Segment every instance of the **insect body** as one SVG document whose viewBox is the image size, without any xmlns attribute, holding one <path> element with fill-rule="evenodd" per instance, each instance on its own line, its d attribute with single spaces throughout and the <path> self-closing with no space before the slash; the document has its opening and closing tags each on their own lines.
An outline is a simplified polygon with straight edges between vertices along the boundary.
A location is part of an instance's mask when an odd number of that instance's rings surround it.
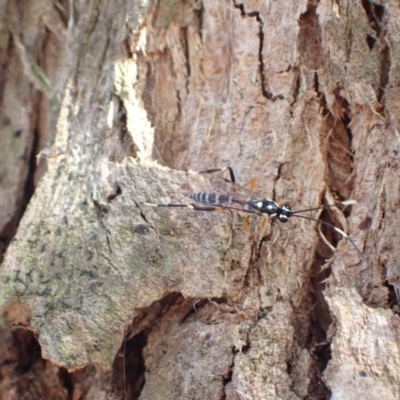
<svg viewBox="0 0 400 400">
<path fill-rule="evenodd" d="M 280 222 L 287 222 L 292 215 L 291 210 L 289 205 L 280 206 L 275 202 L 271 200 L 263 198 L 250 197 L 243 199 L 229 195 L 209 193 L 192 193 L 189 197 L 200 203 L 213 205 L 217 205 L 223 208 L 234 209 L 239 209 L 235 205 L 241 206 L 241 211 L 252 213 L 266 214 L 272 217 L 277 217 Z"/>
<path fill-rule="evenodd" d="M 345 206 L 355 204 L 355 200 L 350 200 L 344 201 L 331 205 L 295 211 L 291 211 L 291 207 L 286 204 L 281 206 L 272 200 L 260 196 L 251 190 L 236 184 L 234 174 L 231 166 L 224 169 L 212 169 L 199 172 L 199 174 L 207 174 L 224 171 L 225 169 L 229 171 L 230 180 L 220 176 L 216 176 L 230 188 L 226 189 L 222 189 L 223 185 L 218 185 L 214 188 L 217 193 L 199 192 L 190 194 L 189 197 L 196 202 L 207 205 L 206 206 L 194 204 L 145 204 L 158 207 L 187 207 L 199 211 L 210 211 L 233 210 L 254 214 L 265 215 L 276 218 L 281 222 L 287 222 L 289 218 L 294 217 L 311 220 L 328 227 L 332 229 L 350 241 L 363 260 L 363 255 L 353 240 L 343 231 L 330 223 L 311 217 L 301 214 L 305 212 L 319 210 L 332 207 L 339 205 Z"/>
</svg>

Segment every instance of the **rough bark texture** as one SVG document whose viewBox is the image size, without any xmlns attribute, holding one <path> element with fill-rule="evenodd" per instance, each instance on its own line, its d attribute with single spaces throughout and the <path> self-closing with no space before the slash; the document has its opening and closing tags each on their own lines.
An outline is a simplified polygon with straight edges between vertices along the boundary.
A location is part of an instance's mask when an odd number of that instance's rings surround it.
<svg viewBox="0 0 400 400">
<path fill-rule="evenodd" d="M 10 1 L 0 2 L 0 225 L 2 249 L 7 249 L 0 270 L 0 303 L 2 322 L 0 349 L 0 397 L 6 399 L 30 398 L 91 399 L 113 398 L 168 399 L 396 399 L 400 397 L 399 242 L 396 236 L 400 224 L 399 203 L 400 6 L 397 2 L 343 1 L 178 1 L 60 2 Z M 365 256 L 364 261 L 352 245 L 326 228 L 322 240 L 315 222 L 293 218 L 286 224 L 251 216 L 248 229 L 243 229 L 243 217 L 234 212 L 202 213 L 183 208 L 152 208 L 142 203 L 185 203 L 190 192 L 213 190 L 209 177 L 187 172 L 232 165 L 240 184 L 257 177 L 257 192 L 301 210 L 339 199 L 356 199 L 358 204 L 347 210 L 332 209 L 306 214 L 333 224 L 348 232 Z M 333 255 L 325 241 L 337 247 Z"/>
</svg>

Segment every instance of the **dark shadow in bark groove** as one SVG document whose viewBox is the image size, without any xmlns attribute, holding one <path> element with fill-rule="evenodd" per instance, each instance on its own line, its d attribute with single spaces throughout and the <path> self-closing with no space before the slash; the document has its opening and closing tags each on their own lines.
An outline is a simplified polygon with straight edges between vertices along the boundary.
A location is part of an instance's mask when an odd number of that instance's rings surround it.
<svg viewBox="0 0 400 400">
<path fill-rule="evenodd" d="M 73 398 L 74 382 L 73 376 L 74 374 L 73 373 L 69 373 L 67 369 L 60 367 L 58 373 L 58 377 L 62 386 L 66 389 L 68 394 L 68 398 Z M 86 368 L 82 369 L 86 371 Z"/>
<path fill-rule="evenodd" d="M 325 63 L 324 54 L 321 43 L 322 43 L 321 30 L 317 13 L 317 2 L 314 0 L 310 0 L 307 5 L 307 11 L 300 15 L 299 23 L 298 48 L 300 63 L 304 65 L 311 70 L 317 70 L 323 67 Z"/>
<path fill-rule="evenodd" d="M 385 7 L 383 5 L 374 3 L 368 0 L 363 0 L 361 1 L 362 7 L 363 7 L 369 21 L 371 28 L 376 32 L 377 36 L 379 36 L 381 32 L 382 28 L 381 27 L 381 23 L 383 19 L 385 11 Z"/>
<path fill-rule="evenodd" d="M 131 134 L 129 132 L 128 128 L 127 111 L 123 99 L 120 97 L 115 95 L 115 101 L 117 104 L 117 116 L 114 121 L 118 134 L 122 150 L 123 150 L 126 157 L 137 157 L 138 149 L 132 138 Z M 116 160 L 115 156 L 110 158 L 111 161 L 122 161 L 120 160 Z"/>
<path fill-rule="evenodd" d="M 10 220 L 5 226 L 3 230 L 0 233 L 0 264 L 3 259 L 3 255 L 9 244 L 16 234 L 19 223 L 35 191 L 35 186 L 34 182 L 37 163 L 36 156 L 39 152 L 39 133 L 35 128 L 32 134 L 33 134 L 31 147 L 29 152 L 28 146 L 25 150 L 25 154 L 20 159 L 27 163 L 27 170 L 28 172 L 25 181 L 22 194 L 22 199 L 18 196 L 14 199 L 17 203 L 14 214 Z M 21 133 L 18 129 L 13 135 L 20 135 Z"/>
<path fill-rule="evenodd" d="M 396 276 L 391 279 L 385 278 L 388 276 L 386 263 L 381 261 L 382 281 L 383 286 L 387 287 L 388 293 L 388 305 L 396 314 L 400 314 L 399 291 L 395 289 L 398 287 L 398 281 L 400 280 L 400 276 Z M 382 307 L 382 305 L 379 306 Z"/>
<path fill-rule="evenodd" d="M 148 307 L 141 310 L 128 329 L 126 335 L 126 339 L 118 352 L 113 365 L 112 382 L 113 392 L 123 395 L 123 398 L 129 400 L 135 400 L 139 398 L 145 382 L 145 366 L 144 349 L 147 344 L 149 334 L 163 327 L 163 316 L 173 309 L 174 314 L 178 313 L 187 314 L 187 305 L 190 299 L 184 299 L 180 293 L 172 292 L 167 295 L 163 298 L 153 303 Z"/>
<path fill-rule="evenodd" d="M 229 370 L 226 376 L 223 377 L 223 379 L 222 383 L 224 388 L 232 381 L 233 371 L 235 363 L 234 364 L 235 356 L 238 352 L 237 350 L 233 349 L 232 350 L 232 362 L 229 367 Z M 221 400 L 225 400 L 227 399 L 227 395 L 225 391 L 224 390 L 224 394 L 221 396 Z"/>
<path fill-rule="evenodd" d="M 331 393 L 322 380 L 322 376 L 331 357 L 330 343 L 327 339 L 327 333 L 332 321 L 329 309 L 322 292 L 325 286 L 322 282 L 330 275 L 330 268 L 320 270 L 325 261 L 326 257 L 330 249 L 324 250 L 326 244 L 320 239 L 317 253 L 311 269 L 309 286 L 310 290 L 305 296 L 301 304 L 297 306 L 292 315 L 292 324 L 296 333 L 296 339 L 298 346 L 302 349 L 307 349 L 311 357 L 309 362 L 307 374 L 310 378 L 310 382 L 308 386 L 308 394 L 306 398 L 311 400 L 329 399 Z M 297 362 L 291 359 L 288 363 L 288 374 L 291 375 L 293 364 Z M 295 375 L 291 377 L 296 381 L 296 370 Z"/>
<path fill-rule="evenodd" d="M 144 331 L 139 333 L 124 343 L 118 353 L 114 362 L 112 371 L 103 371 L 92 364 L 70 373 L 66 368 L 57 367 L 49 361 L 42 358 L 40 346 L 35 336 L 25 328 L 18 328 L 10 332 L 2 331 L 0 339 L 7 347 L 7 351 L 2 356 L 0 367 L 0 394 L 9 392 L 17 394 L 18 398 L 31 399 L 61 399 L 85 398 L 94 387 L 94 392 L 125 399 L 135 400 L 139 398 L 144 382 L 145 365 L 143 355 L 143 349 L 147 342 L 147 335 Z M 12 382 L 8 378 L 10 368 L 14 370 Z M 2 376 L 2 371 L 7 371 L 7 375 Z"/>
<path fill-rule="evenodd" d="M 330 266 L 324 269 L 320 269 L 324 266 L 327 255 L 330 251 L 322 240 L 320 239 L 317 253 L 311 269 L 312 272 L 310 284 L 310 295 L 312 307 L 310 311 L 310 333 L 309 340 L 305 347 L 309 350 L 312 360 L 310 371 L 311 380 L 308 389 L 308 399 L 329 399 L 332 393 L 322 380 L 322 376 L 331 358 L 331 344 L 328 338 L 327 332 L 332 322 L 331 314 L 323 293 L 325 286 L 324 281 L 330 276 L 331 272 Z"/>
<path fill-rule="evenodd" d="M 377 39 L 372 35 L 368 34 L 366 37 L 366 41 L 369 48 L 371 51 L 374 48 L 377 41 Z"/>
<path fill-rule="evenodd" d="M 380 78 L 379 87 L 375 88 L 377 95 L 378 102 L 381 103 L 384 95 L 386 86 L 389 84 L 390 76 L 391 62 L 390 51 L 389 47 L 384 39 L 386 32 L 384 17 L 385 17 L 385 6 L 380 4 L 375 3 L 368 0 L 362 0 L 361 3 L 367 16 L 370 26 L 375 32 L 378 39 L 380 56 L 379 74 Z M 367 35 L 367 42 L 370 49 L 374 47 L 377 40 L 376 39 L 372 40 L 372 35 Z"/>
<path fill-rule="evenodd" d="M 113 365 L 113 386 L 116 393 L 123 394 L 123 398 L 126 400 L 134 400 L 138 399 L 145 383 L 145 361 L 143 355 L 143 350 L 147 342 L 147 333 L 142 331 L 130 339 L 124 342 L 119 351 Z"/>
<path fill-rule="evenodd" d="M 0 340 L 4 349 L 1 355 L 0 366 L 0 393 L 5 393 L 10 392 L 10 387 L 16 398 L 33 399 L 43 398 L 47 398 L 46 386 L 47 362 L 42 358 L 40 346 L 35 336 L 28 330 L 22 327 L 11 331 L 4 330 L 0 332 L 1 335 Z M 10 376 L 12 376 L 12 380 L 10 382 Z M 13 373 L 9 372 L 13 369 Z"/>
<path fill-rule="evenodd" d="M 35 337 L 31 332 L 26 329 L 22 328 L 18 328 L 12 332 L 13 340 L 13 344 L 17 352 L 18 352 L 16 369 L 21 375 L 29 373 L 32 369 L 34 365 L 42 361 L 40 345 Z"/>
<path fill-rule="evenodd" d="M 284 97 L 281 95 L 274 95 L 268 88 L 268 80 L 265 73 L 264 52 L 263 50 L 264 46 L 264 22 L 261 17 L 260 13 L 256 11 L 246 11 L 243 3 L 235 3 L 235 7 L 241 11 L 241 16 L 246 17 L 255 18 L 259 26 L 259 39 L 260 43 L 259 48 L 259 67 L 261 86 L 261 90 L 264 97 L 268 99 L 273 101 L 278 100 L 282 100 Z"/>
</svg>

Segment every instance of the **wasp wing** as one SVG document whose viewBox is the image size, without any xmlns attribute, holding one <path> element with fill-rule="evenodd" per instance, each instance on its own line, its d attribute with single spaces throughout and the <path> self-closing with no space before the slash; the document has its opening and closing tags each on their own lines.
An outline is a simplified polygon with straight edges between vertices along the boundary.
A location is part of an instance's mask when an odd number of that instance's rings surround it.
<svg viewBox="0 0 400 400">
<path fill-rule="evenodd" d="M 256 178 L 252 178 L 249 182 L 244 185 L 240 185 L 236 182 L 232 182 L 224 177 L 219 175 L 214 174 L 210 176 L 211 182 L 214 190 L 220 193 L 224 193 L 232 196 L 244 199 L 245 198 L 264 198 L 261 195 L 253 190 L 256 182 Z M 273 201 L 267 198 L 266 198 L 266 200 Z M 248 185 L 251 189 L 247 188 Z"/>
<path fill-rule="evenodd" d="M 258 201 L 266 201 L 261 199 L 238 194 L 236 193 L 231 193 L 223 191 L 219 191 L 219 193 L 202 192 L 198 192 L 190 194 L 190 198 L 199 203 L 208 205 L 215 208 L 215 211 L 218 211 L 228 209 L 247 212 L 247 213 L 251 213 L 262 214 L 259 209 L 253 205 Z"/>
</svg>

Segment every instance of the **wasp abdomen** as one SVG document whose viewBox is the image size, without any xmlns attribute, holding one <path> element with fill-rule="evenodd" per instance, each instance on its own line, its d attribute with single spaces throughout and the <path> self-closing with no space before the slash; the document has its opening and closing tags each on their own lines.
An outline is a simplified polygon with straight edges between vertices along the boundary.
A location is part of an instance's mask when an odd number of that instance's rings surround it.
<svg viewBox="0 0 400 400">
<path fill-rule="evenodd" d="M 200 192 L 198 193 L 194 193 L 190 194 L 190 198 L 198 202 L 206 204 L 232 204 L 232 198 L 229 196 L 222 194 L 208 193 Z"/>
</svg>

